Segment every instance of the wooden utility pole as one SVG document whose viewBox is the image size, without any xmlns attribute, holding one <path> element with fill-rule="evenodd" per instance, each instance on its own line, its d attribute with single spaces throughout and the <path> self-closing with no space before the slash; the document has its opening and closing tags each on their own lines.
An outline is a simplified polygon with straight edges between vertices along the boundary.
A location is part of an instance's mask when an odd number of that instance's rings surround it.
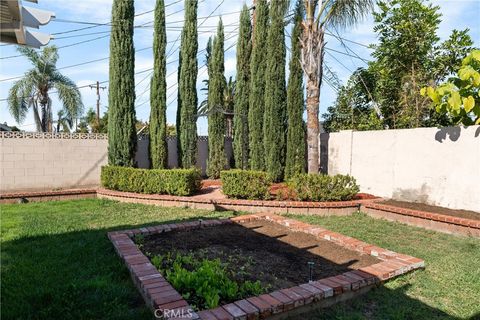
<svg viewBox="0 0 480 320">
<path fill-rule="evenodd" d="M 107 87 L 100 87 L 99 82 L 98 80 L 96 83 L 96 85 L 90 85 L 88 86 L 92 89 L 96 88 L 97 100 L 96 112 L 97 120 L 97 125 L 101 124 L 100 123 L 100 89 L 104 90 Z"/>
</svg>

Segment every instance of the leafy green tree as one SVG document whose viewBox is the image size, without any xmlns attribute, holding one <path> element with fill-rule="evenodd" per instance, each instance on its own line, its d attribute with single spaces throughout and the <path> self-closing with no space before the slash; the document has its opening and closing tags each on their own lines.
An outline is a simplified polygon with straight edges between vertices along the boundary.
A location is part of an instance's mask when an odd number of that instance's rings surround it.
<svg viewBox="0 0 480 320">
<path fill-rule="evenodd" d="M 461 31 L 454 29 L 447 40 L 435 46 L 431 55 L 434 61 L 434 65 L 432 77 L 435 82 L 442 81 L 448 77 L 455 74 L 462 65 L 462 61 L 473 49 L 473 42 L 469 34 L 470 29 L 461 30 Z"/>
<path fill-rule="evenodd" d="M 249 134 L 248 121 L 250 81 L 250 59 L 252 47 L 251 38 L 252 28 L 250 18 L 249 8 L 245 4 L 240 15 L 240 27 L 237 45 L 236 58 L 237 58 L 236 67 L 236 89 L 234 101 L 234 107 L 235 115 L 233 120 L 234 124 L 234 139 L 233 143 L 235 164 L 237 168 L 244 169 L 248 169 L 249 147 Z"/>
<path fill-rule="evenodd" d="M 269 177 L 274 181 L 279 181 L 283 179 L 284 173 L 286 145 L 286 90 L 285 75 L 286 51 L 284 29 L 284 19 L 285 13 L 288 7 L 288 2 L 281 0 L 272 0 L 270 4 L 270 25 L 267 38 L 267 67 L 265 75 L 265 98 L 264 131 L 265 165 Z"/>
<path fill-rule="evenodd" d="M 480 124 L 480 50 L 473 50 L 467 57 L 463 59 L 462 66 L 459 70 L 457 76 L 442 84 L 435 88 L 432 87 L 422 88 L 421 95 L 427 95 L 431 99 L 437 112 L 441 114 L 448 114 L 452 119 L 454 123 L 460 123 L 467 125 Z"/>
<path fill-rule="evenodd" d="M 50 97 L 50 91 L 53 89 L 57 91 L 57 95 L 63 106 L 62 113 L 69 119 L 73 121 L 79 117 L 83 111 L 83 105 L 80 92 L 73 81 L 59 72 L 55 66 L 59 57 L 57 46 L 48 46 L 44 48 L 40 52 L 28 47 L 20 46 L 16 49 L 33 64 L 33 68 L 26 72 L 23 78 L 15 82 L 9 91 L 8 100 L 8 106 L 10 113 L 18 123 L 22 123 L 31 109 L 33 113 L 37 131 L 42 132 L 51 132 L 53 119 L 52 101 Z"/>
<path fill-rule="evenodd" d="M 180 108 L 179 115 L 179 133 L 178 142 L 179 154 L 181 158 L 181 163 L 184 168 L 188 168 L 194 166 L 196 162 L 197 146 L 197 105 L 198 101 L 196 84 L 198 71 L 197 55 L 198 45 L 197 22 L 197 16 L 198 0 L 185 0 L 185 23 L 182 31 L 181 48 L 181 60 L 179 88 L 179 104 Z"/>
<path fill-rule="evenodd" d="M 306 79 L 306 98 L 307 120 L 307 137 L 308 173 L 318 173 L 319 169 L 319 114 L 320 88 L 323 76 L 322 72 L 323 68 L 324 50 L 325 43 L 324 38 L 325 31 L 327 27 L 346 27 L 354 25 L 362 19 L 373 7 L 373 0 L 324 0 L 320 2 L 317 0 L 304 0 L 305 14 L 304 20 L 302 23 L 303 28 L 302 37 L 302 66 Z"/>
<path fill-rule="evenodd" d="M 303 116 L 304 107 L 303 78 L 303 73 L 300 62 L 301 56 L 301 50 L 300 39 L 302 31 L 303 7 L 301 0 L 298 0 L 295 9 L 294 24 L 291 36 L 291 54 L 289 66 L 289 75 L 287 93 L 287 107 L 288 117 L 286 150 L 285 178 L 290 178 L 305 171 L 306 162 L 305 155 L 305 134 Z"/>
<path fill-rule="evenodd" d="M 426 101 L 418 93 L 421 87 L 428 79 L 425 71 L 432 66 L 432 60 L 427 57 L 439 39 L 436 33 L 440 20 L 439 7 L 431 4 L 425 4 L 423 0 L 395 0 L 378 2 L 378 11 L 374 13 L 375 24 L 374 30 L 379 36 L 379 44 L 374 46 L 374 51 L 372 55 L 376 58 L 373 67 L 377 75 L 377 96 L 387 125 L 391 128 L 418 127 L 428 109 Z"/>
<path fill-rule="evenodd" d="M 176 136 L 176 126 L 171 124 L 167 124 L 167 136 Z"/>
<path fill-rule="evenodd" d="M 137 140 L 135 126 L 135 84 L 134 73 L 135 61 L 134 63 L 135 54 L 133 41 L 134 21 L 134 0 L 114 0 L 112 7 L 112 20 L 110 47 L 109 92 L 108 151 L 109 164 L 119 166 L 133 166 L 136 149 Z"/>
<path fill-rule="evenodd" d="M 332 132 L 351 129 L 356 130 L 376 130 L 383 129 L 383 122 L 378 116 L 373 106 L 374 102 L 371 94 L 375 89 L 375 81 L 374 74 L 367 69 L 358 68 L 351 76 L 346 85 L 342 86 L 339 91 L 336 100 L 332 106 L 328 107 L 327 112 L 322 116 L 325 120 L 323 124 L 324 128 L 327 132 Z"/>
<path fill-rule="evenodd" d="M 253 170 L 265 170 L 265 153 L 263 141 L 263 125 L 265 94 L 265 80 L 267 49 L 267 38 L 269 19 L 267 0 L 257 0 L 255 10 L 255 27 L 253 31 L 252 48 L 250 68 L 251 75 L 248 118 L 249 136 L 250 168 Z"/>
<path fill-rule="evenodd" d="M 209 81 L 208 102 L 208 152 L 207 173 L 209 177 L 215 179 L 220 177 L 220 172 L 225 169 L 227 163 L 224 149 L 225 119 L 223 108 L 224 99 L 223 95 L 225 87 L 224 64 L 224 32 L 222 20 L 220 19 L 217 30 L 217 34 L 213 40 L 213 46 L 211 59 L 209 62 L 209 73 L 210 77 Z"/>
<path fill-rule="evenodd" d="M 379 43 L 373 47 L 375 51 L 371 54 L 376 60 L 369 66 L 376 76 L 376 83 L 375 96 L 380 106 L 386 125 L 390 128 L 408 128 L 429 125 L 446 125 L 443 119 L 436 117 L 428 100 L 420 95 L 420 89 L 425 86 L 437 83 L 456 70 L 459 66 L 461 60 L 458 55 L 467 51 L 472 43 L 467 30 L 463 31 L 454 30 L 450 38 L 439 46 L 437 32 L 441 19 L 440 8 L 422 0 L 393 0 L 378 2 L 378 11 L 374 13 L 375 24 L 374 30 L 378 35 Z"/>
<path fill-rule="evenodd" d="M 107 133 L 108 121 L 108 112 L 104 113 L 103 117 L 99 117 L 100 122 L 97 122 L 97 116 L 95 111 L 93 108 L 89 108 L 84 116 L 80 118 L 80 121 L 77 126 L 76 132 L 86 133 L 90 132 L 95 133 Z M 63 127 L 63 121 L 67 121 L 64 114 L 62 114 L 63 119 L 62 124 Z M 59 113 L 59 122 L 61 116 Z M 72 125 L 69 126 L 72 128 Z"/>
<path fill-rule="evenodd" d="M 164 0 L 157 0 L 155 10 L 153 51 L 154 55 L 154 70 L 153 77 L 151 81 L 150 105 L 151 105 L 149 130 L 150 134 L 149 147 L 149 151 L 152 168 L 159 169 L 167 168 L 168 147 L 166 139 L 167 130 L 166 132 L 166 90 L 166 43 L 167 41 L 165 21 L 165 11 Z"/>
</svg>

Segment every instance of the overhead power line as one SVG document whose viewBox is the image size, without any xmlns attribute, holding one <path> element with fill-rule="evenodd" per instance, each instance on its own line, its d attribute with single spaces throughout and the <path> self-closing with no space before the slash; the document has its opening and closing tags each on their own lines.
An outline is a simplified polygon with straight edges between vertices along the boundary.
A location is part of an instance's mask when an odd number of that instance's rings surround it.
<svg viewBox="0 0 480 320">
<path fill-rule="evenodd" d="M 96 82 L 81 86 L 77 86 L 77 89 L 80 89 L 89 87 L 92 85 L 96 85 L 97 82 Z M 153 68 L 149 68 L 135 73 L 135 75 L 143 74 L 144 73 L 153 70 Z M 109 82 L 109 80 L 106 80 L 98 82 L 98 84 L 104 84 Z M 49 92 L 49 94 L 54 94 L 58 92 L 56 91 L 51 91 L 53 92 Z M 7 98 L 2 98 L 4 99 L 0 99 L 0 101 L 5 101 L 9 99 Z M 22 97 L 25 98 L 27 97 Z M 31 99 L 31 96 L 30 97 Z"/>
</svg>

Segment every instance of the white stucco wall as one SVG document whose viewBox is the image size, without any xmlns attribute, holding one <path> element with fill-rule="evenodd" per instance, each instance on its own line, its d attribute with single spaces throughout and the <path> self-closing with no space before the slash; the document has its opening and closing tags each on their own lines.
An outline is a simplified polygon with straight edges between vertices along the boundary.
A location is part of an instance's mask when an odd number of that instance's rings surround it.
<svg viewBox="0 0 480 320">
<path fill-rule="evenodd" d="M 457 209 L 471 210 L 480 212 L 480 126 L 468 127 L 426 128 L 358 132 L 350 131 L 343 131 L 336 133 L 330 133 L 328 137 L 328 174 L 351 174 L 357 179 L 362 191 L 384 197 L 394 199 L 420 202 Z"/>
</svg>

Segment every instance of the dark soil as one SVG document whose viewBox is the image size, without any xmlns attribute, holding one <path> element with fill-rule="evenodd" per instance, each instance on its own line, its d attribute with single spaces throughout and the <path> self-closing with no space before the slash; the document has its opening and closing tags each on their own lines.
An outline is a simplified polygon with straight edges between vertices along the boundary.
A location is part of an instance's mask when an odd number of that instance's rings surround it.
<svg viewBox="0 0 480 320">
<path fill-rule="evenodd" d="M 340 274 L 352 269 L 356 269 L 379 262 L 376 258 L 349 250 L 328 241 L 317 239 L 313 236 L 300 232 L 294 232 L 283 226 L 266 221 L 255 221 L 239 225 L 225 225 L 186 231 L 176 231 L 148 236 L 143 241 L 142 251 L 148 253 L 149 256 L 164 255 L 168 253 L 186 254 L 191 253 L 200 258 L 219 259 L 236 274 L 236 281 L 259 280 L 265 288 L 271 291 L 308 282 L 309 278 L 309 269 L 308 262 L 314 262 L 313 280 Z"/>
<path fill-rule="evenodd" d="M 424 211 L 432 213 L 436 213 L 446 215 L 462 218 L 477 220 L 480 220 L 480 213 L 472 211 L 464 210 L 457 210 L 441 207 L 418 203 L 409 202 L 393 200 L 388 200 L 380 203 L 384 204 L 409 209 Z"/>
</svg>

